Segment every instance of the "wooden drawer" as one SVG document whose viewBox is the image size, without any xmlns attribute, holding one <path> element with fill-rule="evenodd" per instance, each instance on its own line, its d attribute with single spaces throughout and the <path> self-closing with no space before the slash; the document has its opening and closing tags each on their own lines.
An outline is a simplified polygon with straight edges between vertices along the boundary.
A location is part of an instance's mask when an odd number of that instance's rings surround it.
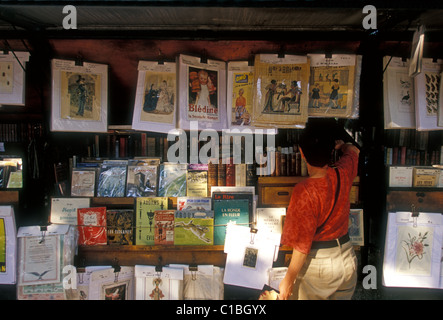
<svg viewBox="0 0 443 320">
<path fill-rule="evenodd" d="M 301 181 L 303 181 L 307 177 L 293 176 L 289 176 L 283 177 L 259 177 L 258 182 L 258 206 L 269 207 L 287 207 L 289 204 L 293 189 L 295 185 Z"/>
<path fill-rule="evenodd" d="M 290 199 L 292 194 L 293 186 L 279 187 L 265 186 L 261 188 L 262 195 L 261 196 L 261 204 L 264 205 L 275 206 L 288 207 Z"/>
</svg>

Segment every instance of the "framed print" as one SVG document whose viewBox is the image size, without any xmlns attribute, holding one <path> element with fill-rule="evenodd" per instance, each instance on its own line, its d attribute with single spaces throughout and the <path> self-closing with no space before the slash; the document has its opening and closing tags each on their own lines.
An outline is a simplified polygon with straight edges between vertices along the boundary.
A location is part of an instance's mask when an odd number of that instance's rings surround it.
<svg viewBox="0 0 443 320">
<path fill-rule="evenodd" d="M 404 61 L 399 57 L 395 57 L 385 56 L 383 59 L 383 67 L 385 70 L 383 76 L 384 115 L 384 129 L 416 129 L 415 116 L 414 79 L 410 77 L 408 72 L 409 66 L 409 61 Z"/>
<path fill-rule="evenodd" d="M 356 66 L 356 55 L 351 55 L 337 54 L 330 57 L 326 58 L 324 54 L 309 54 L 310 64 L 309 103 L 309 107 L 308 112 L 309 116 L 335 117 L 344 118 L 353 118 L 355 76 Z"/>
<path fill-rule="evenodd" d="M 11 105 L 17 105 L 21 106 L 25 105 L 25 74 L 26 64 L 29 60 L 30 54 L 27 52 L 17 52 L 11 53 L 5 54 L 0 54 L 0 104 Z"/>
<path fill-rule="evenodd" d="M 438 106 L 439 92 L 443 60 L 439 59 L 435 62 L 429 58 L 423 59 L 423 60 L 421 73 L 415 76 L 414 81 L 415 88 L 416 124 L 416 128 L 420 131 L 439 130 L 443 130 L 443 127 L 438 127 Z"/>
<path fill-rule="evenodd" d="M 226 62 L 207 59 L 207 63 L 200 62 L 200 58 L 184 55 L 180 55 L 178 68 L 179 94 L 178 127 L 184 130 L 190 130 L 192 121 L 197 123 L 199 129 L 212 129 L 220 131 L 227 128 L 226 111 Z"/>
<path fill-rule="evenodd" d="M 75 61 L 54 59 L 52 61 L 52 100 L 51 123 L 51 131 L 78 132 L 107 132 L 108 86 L 108 66 L 103 64 L 89 63 L 84 62 L 82 66 L 76 66 Z"/>
<path fill-rule="evenodd" d="M 309 61 L 307 56 L 286 55 L 284 58 L 279 58 L 277 54 L 259 54 L 255 56 L 255 86 L 253 110 L 251 118 L 251 124 L 256 127 L 275 128 L 291 128 L 304 127 L 307 121 L 308 115 L 308 101 Z"/>
<path fill-rule="evenodd" d="M 133 115 L 132 128 L 138 130 L 166 133 L 176 128 L 176 92 L 177 88 L 176 83 L 176 63 L 168 62 L 161 64 L 157 62 L 140 61 L 138 67 L 138 75 L 136 95 Z"/>
</svg>

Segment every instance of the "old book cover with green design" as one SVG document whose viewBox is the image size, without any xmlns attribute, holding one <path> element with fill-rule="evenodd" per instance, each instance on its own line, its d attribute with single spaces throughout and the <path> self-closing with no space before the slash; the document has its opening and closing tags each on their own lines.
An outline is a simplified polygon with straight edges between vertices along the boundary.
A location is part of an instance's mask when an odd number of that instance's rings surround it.
<svg viewBox="0 0 443 320">
<path fill-rule="evenodd" d="M 135 223 L 135 230 L 134 239 L 136 245 L 155 245 L 155 211 L 160 210 L 164 210 L 168 209 L 168 197 L 137 197 L 136 200 Z"/>
<path fill-rule="evenodd" d="M 175 216 L 174 241 L 174 245 L 213 245 L 213 228 L 214 222 L 213 215 L 213 211 L 203 210 L 183 210 L 181 211 L 176 211 Z"/>
</svg>

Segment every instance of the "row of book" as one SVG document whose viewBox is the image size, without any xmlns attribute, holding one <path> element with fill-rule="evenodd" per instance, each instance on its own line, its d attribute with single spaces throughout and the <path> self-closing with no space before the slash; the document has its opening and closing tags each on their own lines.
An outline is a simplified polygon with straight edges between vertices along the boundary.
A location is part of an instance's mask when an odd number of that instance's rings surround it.
<svg viewBox="0 0 443 320">
<path fill-rule="evenodd" d="M 239 191 L 226 191 L 238 189 L 223 186 L 220 191 L 213 191 L 211 197 L 178 197 L 176 206 L 170 204 L 167 197 L 136 197 L 132 207 L 115 209 L 104 207 L 90 207 L 90 198 L 52 198 L 50 218 L 50 223 L 76 225 L 79 233 L 78 244 L 84 245 L 224 245 L 226 228 L 228 223 L 247 226 L 253 225 L 281 233 L 282 219 L 286 212 L 285 208 L 256 208 L 256 202 L 253 189 L 247 186 Z"/>
<path fill-rule="evenodd" d="M 296 145 L 292 147 L 280 147 L 274 148 L 268 147 L 266 154 L 259 155 L 258 168 L 258 176 L 306 176 L 308 175 L 306 163 Z"/>
<path fill-rule="evenodd" d="M 79 197 L 141 197 L 152 196 L 171 197 L 192 196 L 207 197 L 212 186 L 255 186 L 255 166 L 247 164 L 235 164 L 231 162 L 227 164 L 219 163 L 199 164 L 161 163 L 159 158 L 137 158 L 128 160 L 106 160 L 95 162 L 86 162 L 76 163 L 72 170 L 70 182 L 70 191 L 65 191 L 61 194 Z"/>
<path fill-rule="evenodd" d="M 16 142 L 18 143 L 23 142 L 27 142 L 33 139 L 41 137 L 43 134 L 43 123 L 29 123 L 24 122 L 22 123 L 0 123 L 0 142 Z"/>
<path fill-rule="evenodd" d="M 384 161 L 385 165 L 400 165 L 423 166 L 429 166 L 443 164 L 443 146 L 441 146 L 439 150 L 423 150 L 411 149 L 405 146 L 400 147 L 384 147 Z"/>
</svg>

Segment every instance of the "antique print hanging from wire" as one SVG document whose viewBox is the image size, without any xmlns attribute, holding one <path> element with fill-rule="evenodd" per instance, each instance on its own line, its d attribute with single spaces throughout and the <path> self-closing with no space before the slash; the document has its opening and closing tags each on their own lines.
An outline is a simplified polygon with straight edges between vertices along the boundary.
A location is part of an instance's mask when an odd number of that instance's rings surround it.
<svg viewBox="0 0 443 320">
<path fill-rule="evenodd" d="M 51 131 L 69 131 L 78 132 L 82 131 L 91 132 L 107 132 L 107 106 L 108 66 L 103 64 L 83 63 L 83 65 L 76 65 L 75 61 L 53 59 L 52 62 L 52 102 L 51 125 Z"/>
<path fill-rule="evenodd" d="M 280 128 L 287 128 L 304 127 L 307 120 L 308 114 L 307 110 L 308 100 L 309 62 L 306 56 L 287 55 L 283 58 L 278 57 L 278 55 L 268 54 L 259 54 L 255 56 L 255 91 L 251 124 L 257 127 Z"/>
<path fill-rule="evenodd" d="M 250 247 L 246 247 L 245 250 L 244 257 L 242 265 L 244 267 L 251 268 L 255 269 L 256 267 L 259 250 L 256 248 Z"/>
<path fill-rule="evenodd" d="M 157 62 L 140 61 L 138 67 L 138 76 L 137 89 L 133 116 L 132 129 L 167 133 L 170 129 L 175 129 L 176 91 L 176 64 L 171 62 L 164 62 L 161 64 Z"/>
<path fill-rule="evenodd" d="M 310 54 L 310 69 L 309 116 L 326 116 L 347 118 L 352 116 L 353 108 L 353 98 L 355 75 L 356 55 L 332 55 L 328 58 L 323 54 Z"/>
<path fill-rule="evenodd" d="M 383 59 L 383 69 L 384 67 L 383 80 L 384 108 L 384 125 L 385 129 L 411 129 L 415 128 L 415 109 L 414 86 L 414 79 L 410 77 L 408 73 L 409 65 L 409 60 L 404 61 L 404 59 L 397 57 L 385 56 Z"/>
</svg>

